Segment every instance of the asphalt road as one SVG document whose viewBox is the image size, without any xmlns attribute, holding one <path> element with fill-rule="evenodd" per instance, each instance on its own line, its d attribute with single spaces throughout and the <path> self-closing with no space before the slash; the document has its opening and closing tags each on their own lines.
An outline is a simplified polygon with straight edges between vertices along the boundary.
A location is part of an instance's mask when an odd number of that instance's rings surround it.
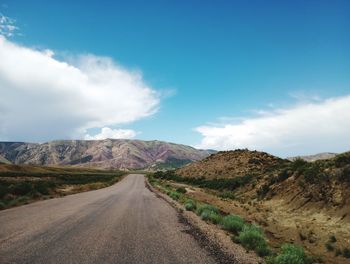
<svg viewBox="0 0 350 264">
<path fill-rule="evenodd" d="M 126 177 L 118 183 L 108 188 L 38 202 L 0 212 L 0 263 L 142 263 L 215 263 L 214 259 L 197 242 L 190 234 L 185 232 L 189 229 L 186 225 L 179 222 L 176 211 L 168 204 L 145 187 L 144 176 L 134 174 Z"/>
</svg>

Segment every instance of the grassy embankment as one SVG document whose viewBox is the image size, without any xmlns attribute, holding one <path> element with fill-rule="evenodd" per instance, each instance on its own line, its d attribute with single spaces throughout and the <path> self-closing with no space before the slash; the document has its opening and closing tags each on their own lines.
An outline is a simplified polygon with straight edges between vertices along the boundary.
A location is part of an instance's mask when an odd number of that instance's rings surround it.
<svg viewBox="0 0 350 264">
<path fill-rule="evenodd" d="M 323 261 L 319 258 L 313 257 L 307 255 L 302 247 L 298 245 L 287 243 L 283 244 L 278 252 L 270 248 L 269 243 L 264 233 L 263 228 L 254 223 L 248 221 L 237 215 L 231 214 L 227 214 L 221 211 L 216 207 L 210 204 L 200 202 L 193 199 L 186 195 L 186 189 L 182 187 L 174 188 L 174 186 L 169 184 L 169 180 L 221 191 L 217 193 L 231 200 L 234 196 L 233 190 L 246 184 L 252 180 L 251 176 L 238 177 L 230 179 L 218 179 L 210 180 L 202 178 L 197 178 L 181 177 L 170 171 L 166 172 L 158 172 L 148 175 L 148 179 L 152 185 L 175 200 L 183 204 L 186 210 L 193 211 L 204 220 L 210 223 L 217 225 L 228 232 L 231 236 L 233 242 L 240 244 L 248 250 L 253 250 L 260 256 L 265 258 L 267 263 L 273 264 L 292 263 L 298 264 L 315 263 L 319 263 Z"/>
<path fill-rule="evenodd" d="M 57 167 L 47 167 L 24 165 L 20 166 L 16 165 L 10 165 L 0 164 L 0 209 L 4 209 L 32 202 L 38 200 L 52 198 L 85 191 L 97 189 L 109 186 L 121 179 L 125 172 L 115 170 L 111 171 L 107 171 L 92 169 L 88 169 Z"/>
</svg>

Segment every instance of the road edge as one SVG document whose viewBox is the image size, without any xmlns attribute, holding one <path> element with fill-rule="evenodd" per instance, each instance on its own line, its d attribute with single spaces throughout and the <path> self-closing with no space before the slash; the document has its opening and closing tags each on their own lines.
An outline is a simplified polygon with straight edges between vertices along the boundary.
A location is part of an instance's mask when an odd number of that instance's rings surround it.
<svg viewBox="0 0 350 264">
<path fill-rule="evenodd" d="M 226 264 L 230 263 L 241 264 L 257 264 L 264 263 L 263 259 L 259 258 L 255 253 L 249 252 L 241 246 L 232 242 L 226 232 L 214 225 L 211 225 L 200 219 L 195 213 L 188 211 L 179 203 L 173 200 L 168 196 L 155 188 L 151 185 L 145 176 L 145 186 L 159 198 L 162 199 L 175 209 L 178 213 L 179 221 L 187 225 L 190 229 L 188 233 L 194 237 L 201 247 L 204 247 L 209 253 L 219 263 Z"/>
</svg>

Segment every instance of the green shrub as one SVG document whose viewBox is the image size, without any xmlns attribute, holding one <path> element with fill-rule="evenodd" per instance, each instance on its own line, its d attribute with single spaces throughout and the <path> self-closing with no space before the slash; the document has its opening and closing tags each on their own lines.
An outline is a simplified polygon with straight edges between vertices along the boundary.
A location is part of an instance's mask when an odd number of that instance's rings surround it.
<svg viewBox="0 0 350 264">
<path fill-rule="evenodd" d="M 306 264 L 307 262 L 307 258 L 305 253 L 302 247 L 291 244 L 285 244 L 283 245 L 282 245 L 280 254 L 279 254 L 275 257 L 271 263 L 278 264 Z"/>
<path fill-rule="evenodd" d="M 198 206 L 196 212 L 199 215 L 201 215 L 203 211 L 211 211 L 217 213 L 215 214 L 219 214 L 220 212 L 218 208 L 212 205 L 208 204 L 202 204 Z"/>
<path fill-rule="evenodd" d="M 303 173 L 304 174 L 304 178 L 307 183 L 313 183 L 318 182 L 318 177 L 320 173 L 320 168 L 315 164 L 317 163 L 313 163 L 305 169 Z"/>
<path fill-rule="evenodd" d="M 181 193 L 186 193 L 187 192 L 185 188 L 183 187 L 178 187 L 176 190 L 176 192 Z"/>
<path fill-rule="evenodd" d="M 271 251 L 268 246 L 266 242 L 264 243 L 259 243 L 255 249 L 255 252 L 261 257 L 269 256 L 271 253 Z"/>
<path fill-rule="evenodd" d="M 213 211 L 208 210 L 204 210 L 204 212 L 203 210 L 200 216 L 202 220 L 203 218 L 203 220 L 213 222 L 211 223 L 216 224 L 220 222 L 221 220 L 221 216 L 217 213 Z"/>
<path fill-rule="evenodd" d="M 187 200 L 184 205 L 186 210 L 191 211 L 192 211 L 196 210 L 196 203 L 192 200 Z"/>
<path fill-rule="evenodd" d="M 179 200 L 180 196 L 180 194 L 176 192 L 172 191 L 170 191 L 169 195 L 172 199 L 177 200 Z"/>
<path fill-rule="evenodd" d="M 224 217 L 223 217 L 220 224 L 222 225 L 223 229 L 224 229 L 237 234 L 238 232 L 242 231 L 242 230 L 244 226 L 244 221 L 241 217 L 234 215 L 228 215 Z"/>
<path fill-rule="evenodd" d="M 308 162 L 300 158 L 296 158 L 291 164 L 291 168 L 295 171 L 303 171 L 303 169 L 307 166 Z"/>
<path fill-rule="evenodd" d="M 267 244 L 266 240 L 262 231 L 259 227 L 252 225 L 245 225 L 242 230 L 239 234 L 238 239 L 242 245 L 246 248 L 250 250 L 254 250 L 259 254 L 264 254 L 268 252 Z"/>
</svg>

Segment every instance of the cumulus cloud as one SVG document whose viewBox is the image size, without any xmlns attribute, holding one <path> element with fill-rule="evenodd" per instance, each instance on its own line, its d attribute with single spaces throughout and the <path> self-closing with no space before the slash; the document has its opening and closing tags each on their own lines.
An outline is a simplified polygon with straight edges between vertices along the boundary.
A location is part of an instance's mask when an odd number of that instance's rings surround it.
<svg viewBox="0 0 350 264">
<path fill-rule="evenodd" d="M 85 139 L 88 140 L 101 140 L 109 138 L 110 139 L 130 139 L 135 137 L 137 133 L 133 130 L 129 129 L 112 129 L 108 127 L 103 127 L 101 130 L 101 132 L 97 134 L 92 136 L 88 134 L 85 135 Z"/>
<path fill-rule="evenodd" d="M 201 143 L 196 147 L 223 150 L 242 148 L 246 148 L 267 151 L 280 156 L 289 156 L 331 151 L 338 152 L 350 150 L 350 95 L 341 97 L 317 101 L 319 102 L 304 103 L 290 108 L 282 109 L 277 109 L 270 111 L 262 111 L 261 115 L 251 118 L 246 118 L 236 123 L 229 123 L 221 125 L 206 125 L 195 128 L 203 137 Z"/>
<path fill-rule="evenodd" d="M 11 37 L 14 36 L 15 32 L 19 29 L 16 25 L 15 27 L 15 20 L 4 15 L 0 13 L 0 35 L 3 35 L 7 37 Z"/>
<path fill-rule="evenodd" d="M 159 104 L 159 94 L 151 87 L 145 84 L 141 72 L 128 70 L 115 63 L 111 58 L 92 55 L 83 55 L 70 58 L 69 62 L 55 59 L 54 54 L 51 50 L 40 51 L 13 43 L 1 35 L 0 38 L 0 138 L 8 140 L 24 140 L 39 141 L 66 138 L 82 138 L 86 133 L 87 129 L 111 126 L 132 122 L 151 115 L 157 111 Z"/>
</svg>

